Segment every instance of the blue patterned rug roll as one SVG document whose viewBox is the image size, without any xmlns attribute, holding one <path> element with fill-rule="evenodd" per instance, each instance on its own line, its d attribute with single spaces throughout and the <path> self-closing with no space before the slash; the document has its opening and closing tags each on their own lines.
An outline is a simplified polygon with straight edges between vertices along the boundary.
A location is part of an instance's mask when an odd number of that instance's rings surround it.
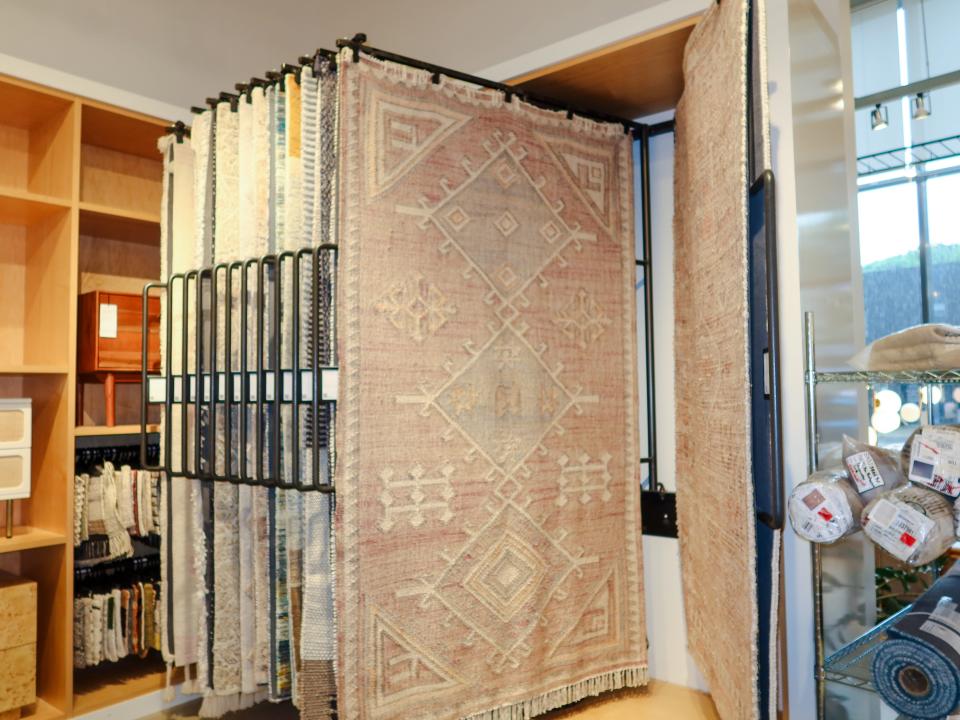
<svg viewBox="0 0 960 720">
<path fill-rule="evenodd" d="M 952 570 L 931 587 L 888 631 L 889 639 L 882 643 L 875 655 L 872 666 L 874 684 L 884 701 L 894 709 L 908 717 L 933 720 L 945 718 L 960 705 L 960 613 L 957 602 L 960 598 L 960 570 Z"/>
</svg>

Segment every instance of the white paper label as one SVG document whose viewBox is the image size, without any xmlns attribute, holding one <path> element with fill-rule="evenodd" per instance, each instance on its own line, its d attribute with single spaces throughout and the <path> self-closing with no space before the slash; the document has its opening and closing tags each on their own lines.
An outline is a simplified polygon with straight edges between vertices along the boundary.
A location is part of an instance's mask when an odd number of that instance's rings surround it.
<svg viewBox="0 0 960 720">
<path fill-rule="evenodd" d="M 99 305 L 99 338 L 116 339 L 118 335 L 118 308 L 117 304 L 103 303 Z"/>
<path fill-rule="evenodd" d="M 912 481 L 926 486 L 954 498 L 960 496 L 960 433 L 951 429 L 927 426 L 913 440 L 908 478 Z"/>
<path fill-rule="evenodd" d="M 871 526 L 872 536 L 878 544 L 900 560 L 907 561 L 926 539 L 935 526 L 935 521 L 904 503 L 892 503 L 885 499 L 880 499 L 868 515 L 868 521 Z"/>
<path fill-rule="evenodd" d="M 806 538 L 816 542 L 832 541 L 837 539 L 843 535 L 847 529 L 842 524 L 842 514 L 819 488 L 814 487 L 800 498 L 801 502 L 792 506 L 798 511 L 794 513 L 794 520 L 799 521 L 798 531 Z"/>
<path fill-rule="evenodd" d="M 846 461 L 847 468 L 858 492 L 862 494 L 876 488 L 884 486 L 883 479 L 871 452 L 865 451 L 849 456 Z"/>
</svg>

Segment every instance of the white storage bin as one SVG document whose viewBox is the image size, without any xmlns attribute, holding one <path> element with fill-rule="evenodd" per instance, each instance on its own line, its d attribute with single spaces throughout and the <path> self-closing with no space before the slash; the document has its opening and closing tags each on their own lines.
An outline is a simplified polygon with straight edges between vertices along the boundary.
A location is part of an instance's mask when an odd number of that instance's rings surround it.
<svg viewBox="0 0 960 720">
<path fill-rule="evenodd" d="M 15 448 L 13 449 L 0 449 L 0 501 L 28 498 L 30 494 L 31 480 L 31 448 Z"/>
<path fill-rule="evenodd" d="M 15 399 L 0 399 L 0 450 L 15 448 L 31 448 L 32 401 L 28 398 L 17 398 Z"/>
</svg>

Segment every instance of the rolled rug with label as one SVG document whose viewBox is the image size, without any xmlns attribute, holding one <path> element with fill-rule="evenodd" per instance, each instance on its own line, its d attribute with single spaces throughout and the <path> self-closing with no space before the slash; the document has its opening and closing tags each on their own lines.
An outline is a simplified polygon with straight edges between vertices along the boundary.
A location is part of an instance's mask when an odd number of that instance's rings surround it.
<svg viewBox="0 0 960 720">
<path fill-rule="evenodd" d="M 960 497 L 960 425 L 925 425 L 915 430 L 907 440 L 901 453 L 901 469 L 907 479 L 953 498 Z"/>
<path fill-rule="evenodd" d="M 901 469 L 900 461 L 896 452 L 868 444 L 844 434 L 842 446 L 843 462 L 851 482 L 865 503 L 870 501 L 884 492 L 894 489 L 906 483 L 906 478 Z"/>
<path fill-rule="evenodd" d="M 911 566 L 917 566 L 927 564 L 948 550 L 955 540 L 954 519 L 952 502 L 938 493 L 919 486 L 906 485 L 892 491 L 886 492 L 872 501 L 862 510 L 861 522 L 865 532 L 872 541 L 898 559 Z"/>
<path fill-rule="evenodd" d="M 838 468 L 815 472 L 805 481 L 795 486 L 788 500 L 788 515 L 795 532 L 802 538 L 814 543 L 832 543 L 860 529 L 860 519 L 864 504 L 843 470 Z"/>
<path fill-rule="evenodd" d="M 960 705 L 960 613 L 957 608 L 960 597 L 960 567 L 955 566 L 914 603 L 908 611 L 887 630 L 888 639 L 880 644 L 872 663 L 874 685 L 885 702 L 906 717 L 934 720 L 946 717 Z"/>
</svg>

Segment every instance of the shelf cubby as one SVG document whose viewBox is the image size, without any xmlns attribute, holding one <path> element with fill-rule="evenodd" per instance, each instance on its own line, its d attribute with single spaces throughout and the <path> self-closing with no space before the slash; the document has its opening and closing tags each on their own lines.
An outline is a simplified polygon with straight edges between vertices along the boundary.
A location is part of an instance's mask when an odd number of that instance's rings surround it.
<svg viewBox="0 0 960 720">
<path fill-rule="evenodd" d="M 76 126 L 76 105 L 71 98 L 52 91 L 41 90 L 12 79 L 0 78 L 0 190 L 56 197 L 68 202 L 72 197 L 74 176 L 72 160 Z"/>
<path fill-rule="evenodd" d="M 106 109 L 96 104 L 84 103 L 82 108 L 80 162 L 80 198 L 82 205 L 96 208 L 103 214 L 118 214 L 129 213 L 158 222 L 162 187 L 162 160 L 156 144 L 163 130 L 162 126 L 134 115 Z"/>
<path fill-rule="evenodd" d="M 67 366 L 70 362 L 70 318 L 67 312 L 75 289 L 71 272 L 73 227 L 71 210 L 66 207 L 0 194 L 0 333 L 4 339 L 0 346 L 0 367 L 43 365 Z"/>
</svg>

